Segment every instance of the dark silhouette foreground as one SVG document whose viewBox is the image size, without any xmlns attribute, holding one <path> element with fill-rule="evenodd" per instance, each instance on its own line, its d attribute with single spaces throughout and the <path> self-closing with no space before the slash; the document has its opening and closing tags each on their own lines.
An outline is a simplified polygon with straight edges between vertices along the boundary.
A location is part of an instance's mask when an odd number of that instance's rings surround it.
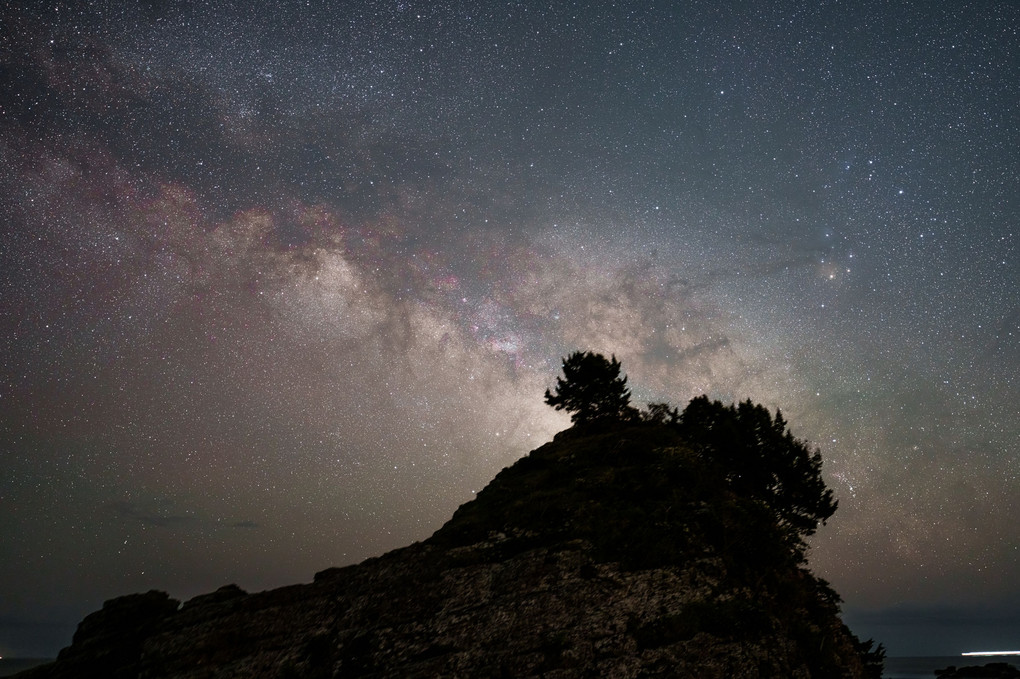
<svg viewBox="0 0 1020 679">
<path fill-rule="evenodd" d="M 313 582 L 250 595 L 233 585 L 179 604 L 160 591 L 114 599 L 86 618 L 56 663 L 21 674 L 32 679 L 266 677 L 278 678 L 487 676 L 767 678 L 880 677 L 883 651 L 857 639 L 839 620 L 839 596 L 805 567 L 804 538 L 833 513 L 836 504 L 820 479 L 820 458 L 790 436 L 783 418 L 750 403 L 730 406 L 696 398 L 682 413 L 666 405 L 638 414 L 622 397 L 627 390 L 614 358 L 608 372 L 580 370 L 557 390 L 564 399 L 577 375 L 616 373 L 602 383 L 615 395 L 595 412 L 617 415 L 587 418 L 504 470 L 429 539 L 352 566 L 318 572 Z"/>
</svg>

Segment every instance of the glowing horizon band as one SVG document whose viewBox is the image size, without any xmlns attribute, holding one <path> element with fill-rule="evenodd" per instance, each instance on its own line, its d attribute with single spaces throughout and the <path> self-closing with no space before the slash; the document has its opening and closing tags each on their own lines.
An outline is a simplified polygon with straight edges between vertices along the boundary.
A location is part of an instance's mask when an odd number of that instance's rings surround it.
<svg viewBox="0 0 1020 679">
<path fill-rule="evenodd" d="M 967 656 L 997 656 L 1020 655 L 1020 650 L 1013 651 L 999 651 L 977 652 L 965 652 L 960 655 Z"/>
</svg>

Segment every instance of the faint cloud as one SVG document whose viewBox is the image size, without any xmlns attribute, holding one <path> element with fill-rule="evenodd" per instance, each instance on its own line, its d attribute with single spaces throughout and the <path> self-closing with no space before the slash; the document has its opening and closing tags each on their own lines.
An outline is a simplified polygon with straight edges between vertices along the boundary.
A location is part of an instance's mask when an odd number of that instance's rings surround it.
<svg viewBox="0 0 1020 679">
<path fill-rule="evenodd" d="M 170 528 L 195 526 L 202 523 L 201 519 L 192 515 L 168 514 L 128 501 L 113 501 L 103 506 L 119 517 L 129 520 L 136 521 L 145 525 Z"/>
</svg>

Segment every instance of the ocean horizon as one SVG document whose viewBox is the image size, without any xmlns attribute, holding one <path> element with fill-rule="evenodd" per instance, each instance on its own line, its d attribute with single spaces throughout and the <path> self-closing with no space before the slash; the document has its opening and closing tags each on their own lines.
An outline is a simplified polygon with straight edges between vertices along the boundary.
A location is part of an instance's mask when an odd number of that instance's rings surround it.
<svg viewBox="0 0 1020 679">
<path fill-rule="evenodd" d="M 960 667 L 979 666 L 1000 662 L 1020 667 L 1020 656 L 970 656 L 955 655 L 951 656 L 916 656 L 886 657 L 883 679 L 933 679 L 935 671 L 944 669 L 950 666 Z"/>
<path fill-rule="evenodd" d="M 52 662 L 55 658 L 6 658 L 0 658 L 0 677 L 6 677 L 42 664 Z"/>
</svg>

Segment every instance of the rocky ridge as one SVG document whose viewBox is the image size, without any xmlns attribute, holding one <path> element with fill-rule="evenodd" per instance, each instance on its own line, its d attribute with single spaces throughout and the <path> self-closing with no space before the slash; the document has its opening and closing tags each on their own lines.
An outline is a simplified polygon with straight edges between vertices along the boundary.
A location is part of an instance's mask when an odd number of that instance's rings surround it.
<svg viewBox="0 0 1020 679">
<path fill-rule="evenodd" d="M 355 565 L 321 571 L 310 583 L 250 594 L 230 585 L 180 605 L 161 591 L 118 597 L 85 618 L 56 662 L 18 675 L 32 679 L 99 677 L 131 678 L 537 676 L 560 677 L 877 677 L 875 659 L 839 620 L 837 595 L 809 572 L 784 543 L 783 533 L 760 507 L 728 492 L 668 428 L 643 426 L 600 432 L 569 431 L 507 468 L 429 539 Z"/>
</svg>

